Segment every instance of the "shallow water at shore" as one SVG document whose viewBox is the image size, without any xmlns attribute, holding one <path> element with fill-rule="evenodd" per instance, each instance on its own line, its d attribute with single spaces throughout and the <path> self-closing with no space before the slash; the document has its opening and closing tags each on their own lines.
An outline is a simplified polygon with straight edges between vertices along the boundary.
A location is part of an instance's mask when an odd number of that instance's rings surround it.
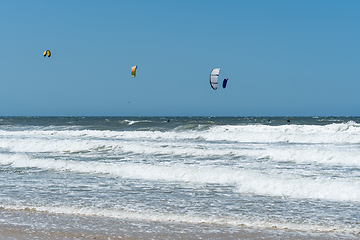
<svg viewBox="0 0 360 240">
<path fill-rule="evenodd" d="M 11 211 L 1 210 L 0 225 L 0 235 L 2 239 L 59 239 L 317 239 L 321 240 L 330 239 L 358 239 L 359 236 L 345 234 L 317 232 L 306 231 L 308 232 L 286 230 L 249 228 L 242 226 L 229 226 L 202 224 L 196 224 L 132 220 L 91 216 L 55 214 L 51 214 L 42 212 L 24 211 Z"/>
</svg>

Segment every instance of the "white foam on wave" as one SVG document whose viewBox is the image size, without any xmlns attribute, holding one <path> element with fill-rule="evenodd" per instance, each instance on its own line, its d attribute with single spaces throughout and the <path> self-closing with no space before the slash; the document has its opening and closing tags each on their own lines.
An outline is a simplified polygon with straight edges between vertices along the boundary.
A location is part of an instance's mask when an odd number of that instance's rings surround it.
<svg viewBox="0 0 360 240">
<path fill-rule="evenodd" d="M 279 126 L 257 125 L 218 126 L 215 126 L 205 133 L 203 137 L 207 140 L 216 141 L 222 140 L 239 142 L 276 143 L 360 143 L 360 124 L 351 122 L 339 124 L 337 123 L 322 126 L 318 125 L 283 125 Z"/>
<path fill-rule="evenodd" d="M 137 120 L 139 121 L 133 120 L 126 120 L 128 119 L 124 120 L 121 122 L 128 123 L 128 125 L 132 125 L 136 123 L 147 122 L 152 122 L 148 120 Z"/>
<path fill-rule="evenodd" d="M 241 149 L 238 154 L 243 156 L 247 156 L 256 159 L 268 159 L 272 161 L 279 162 L 293 162 L 299 164 L 321 164 L 335 166 L 333 165 L 344 166 L 349 166 L 360 167 L 360 152 L 357 146 L 341 146 L 331 145 L 315 146 L 311 145 L 289 146 L 285 146 L 281 147 L 268 145 L 269 146 L 264 146 L 260 149 Z"/>
<path fill-rule="evenodd" d="M 95 154 L 100 151 L 112 151 L 112 154 L 126 154 L 159 155 L 172 157 L 176 156 L 198 158 L 223 158 L 223 156 L 230 156 L 234 158 L 267 159 L 280 162 L 285 161 L 300 163 L 312 163 L 349 166 L 360 166 L 360 152 L 357 144 L 347 143 L 350 138 L 360 138 L 359 133 L 346 133 L 347 140 L 330 143 L 278 143 L 270 138 L 277 139 L 281 135 L 279 131 L 270 126 L 259 126 L 268 129 L 257 132 L 248 132 L 239 134 L 239 126 L 235 126 L 232 134 L 227 133 L 224 126 L 216 127 L 204 132 L 189 131 L 178 133 L 168 132 L 131 131 L 127 132 L 89 130 L 73 131 L 0 131 L 0 148 L 16 153 L 42 153 L 46 152 L 59 153 L 68 153 L 87 152 Z M 288 134 L 294 138 L 301 139 L 306 137 L 308 132 L 312 135 L 311 131 L 300 130 L 301 134 L 297 133 Z M 336 134 L 330 134 L 329 138 L 341 137 Z M 262 142 L 256 142 L 255 138 L 262 139 Z M 220 141 L 224 136 L 230 139 Z M 285 141 L 284 134 L 280 142 Z M 248 130 L 255 129 L 244 126 Z M 293 133 L 295 128 L 290 128 Z M 236 139 L 231 139 L 232 135 Z M 327 137 L 322 137 L 327 141 Z M 281 126 L 288 128 L 290 126 Z"/>
<path fill-rule="evenodd" d="M 348 123 L 344 124 L 334 124 L 322 126 L 316 125 L 285 125 L 279 126 L 257 125 L 230 125 L 214 126 L 204 130 L 197 130 L 191 129 L 183 131 L 134 131 L 121 133 L 123 138 L 132 139 L 147 139 L 152 140 L 161 139 L 175 141 L 188 140 L 213 141 L 217 142 L 221 141 L 243 143 L 341 143 L 360 143 L 360 125 L 353 123 Z"/>
<path fill-rule="evenodd" d="M 112 141 L 118 136 L 117 132 L 107 131 L 82 130 L 70 131 L 39 131 L 35 130 L 33 131 L 0 131 L 0 148 L 7 149 L 10 151 L 22 153 L 31 152 L 73 152 L 90 151 L 101 148 L 113 148 L 108 143 Z"/>
<path fill-rule="evenodd" d="M 42 159 L 32 158 L 21 154 L 14 155 L 0 154 L 0 165 L 8 165 L 15 168 L 37 168 L 47 170 L 106 175 L 110 175 L 126 179 L 136 179 L 150 181 L 181 182 L 185 183 L 222 184 L 229 184 L 235 186 L 235 191 L 241 194 L 252 194 L 304 199 L 321 199 L 333 201 L 347 201 L 360 202 L 360 179 L 356 178 L 338 178 L 322 176 L 309 177 L 293 173 L 263 172 L 259 170 L 239 169 L 234 169 L 227 167 L 201 166 L 178 164 L 170 166 L 156 165 L 147 164 L 90 162 L 66 160 Z"/>
<path fill-rule="evenodd" d="M 67 206 L 62 207 L 46 206 L 8 205 L 0 204 L 0 208 L 8 210 L 42 212 L 54 214 L 61 214 L 91 216 L 105 217 L 121 219 L 153 221 L 160 222 L 166 222 L 196 224 L 214 224 L 228 226 L 239 226 L 251 228 L 276 229 L 300 231 L 327 232 L 347 234 L 353 234 L 355 235 L 360 233 L 360 228 L 355 226 L 322 224 L 323 225 L 300 223 L 294 223 L 286 221 L 282 222 L 269 220 L 262 220 L 243 217 L 221 217 L 212 215 L 212 216 L 188 214 L 174 214 L 149 211 L 128 211 L 103 209 L 84 207 L 83 208 Z"/>
<path fill-rule="evenodd" d="M 0 165 L 10 165 L 16 168 L 38 168 L 46 170 L 65 171 L 80 173 L 101 174 L 110 174 L 121 178 L 140 179 L 158 181 L 176 181 L 200 183 L 225 183 L 234 182 L 233 175 L 229 175 L 228 169 L 223 168 L 214 173 L 210 167 L 203 168 L 180 165 L 171 166 L 167 166 L 144 164 L 122 163 L 115 163 L 91 162 L 67 160 L 43 159 L 33 158 L 26 155 L 18 154 L 14 155 L 0 154 Z"/>
<path fill-rule="evenodd" d="M 238 183 L 236 191 L 239 193 L 255 194 L 259 195 L 272 196 L 301 199 L 320 199 L 340 202 L 345 201 L 360 202 L 360 181 L 357 179 L 334 179 L 322 177 L 309 178 L 301 177 L 287 176 L 284 174 L 275 176 L 259 175 L 255 177 L 249 177 L 244 181 Z"/>
<path fill-rule="evenodd" d="M 283 125 L 279 126 L 259 125 L 222 125 L 213 126 L 205 130 L 197 130 L 191 129 L 180 131 L 173 130 L 165 131 L 150 130 L 148 131 L 135 131 L 85 130 L 40 130 L 34 127 L 34 130 L 14 131 L 10 131 L 0 130 L 0 137 L 7 138 L 52 138 L 56 137 L 61 139 L 65 138 L 80 138 L 111 139 L 143 139 L 154 140 L 158 139 L 171 140 L 192 140 L 215 141 L 230 141 L 242 143 L 316 143 L 360 143 L 360 125 L 353 122 L 347 123 L 336 123 L 328 125 Z M 130 121 L 129 124 L 135 123 L 137 121 Z"/>
</svg>

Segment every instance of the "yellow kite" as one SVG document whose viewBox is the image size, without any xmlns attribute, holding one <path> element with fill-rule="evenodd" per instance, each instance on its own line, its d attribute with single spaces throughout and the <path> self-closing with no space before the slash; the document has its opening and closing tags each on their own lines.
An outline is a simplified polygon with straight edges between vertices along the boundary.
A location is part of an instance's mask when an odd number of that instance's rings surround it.
<svg viewBox="0 0 360 240">
<path fill-rule="evenodd" d="M 44 57 L 48 56 L 49 58 L 51 55 L 51 54 L 50 50 L 46 50 L 43 54 Z"/>
<path fill-rule="evenodd" d="M 136 73 L 137 66 L 133 66 L 131 69 L 131 74 L 133 78 L 135 77 Z"/>
</svg>

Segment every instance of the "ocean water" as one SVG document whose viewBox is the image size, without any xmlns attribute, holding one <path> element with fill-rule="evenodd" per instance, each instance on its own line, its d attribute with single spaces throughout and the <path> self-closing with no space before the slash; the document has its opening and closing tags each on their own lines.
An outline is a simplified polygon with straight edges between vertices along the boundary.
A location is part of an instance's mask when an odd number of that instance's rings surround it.
<svg viewBox="0 0 360 240">
<path fill-rule="evenodd" d="M 0 210 L 20 213 L 47 213 L 73 217 L 80 216 L 161 222 L 166 223 L 203 224 L 228 227 L 242 226 L 247 228 L 331 233 L 357 237 L 360 233 L 360 117 L 211 117 L 0 117 Z M 26 222 L 26 214 L 14 218 L 0 217 L 0 222 L 19 224 Z"/>
</svg>

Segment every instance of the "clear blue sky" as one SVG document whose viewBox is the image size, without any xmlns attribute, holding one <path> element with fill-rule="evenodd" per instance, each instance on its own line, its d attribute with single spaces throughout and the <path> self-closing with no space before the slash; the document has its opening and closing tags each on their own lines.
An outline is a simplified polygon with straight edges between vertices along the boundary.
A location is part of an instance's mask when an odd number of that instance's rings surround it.
<svg viewBox="0 0 360 240">
<path fill-rule="evenodd" d="M 270 1 L 266 0 L 248 1 L 94 1 L 89 0 L 63 1 L 31 1 L 1 0 L 0 5 L 0 115 L 7 116 L 230 116 L 360 116 L 360 1 L 309 1 Z M 221 67 L 220 78 L 230 78 L 226 90 L 221 87 L 214 91 L 209 84 L 210 70 L 217 67 Z M 131 77 L 130 70 L 133 65 L 139 65 L 136 78 Z M 51 50 L 52 58 L 43 58 L 42 53 L 47 49 Z"/>
</svg>

